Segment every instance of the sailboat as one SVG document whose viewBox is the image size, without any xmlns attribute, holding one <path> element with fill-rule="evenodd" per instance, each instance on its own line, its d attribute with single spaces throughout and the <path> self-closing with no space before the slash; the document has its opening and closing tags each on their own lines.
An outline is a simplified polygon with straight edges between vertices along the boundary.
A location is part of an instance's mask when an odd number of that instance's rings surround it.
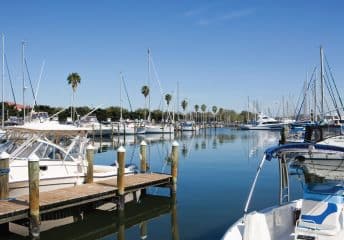
<svg viewBox="0 0 344 240">
<path fill-rule="evenodd" d="M 149 110 L 148 119 L 144 124 L 146 131 L 147 134 L 169 134 L 174 133 L 174 127 L 171 121 L 170 122 L 168 118 L 160 123 L 155 123 L 151 121 L 150 104 L 150 99 L 149 101 Z M 151 65 L 150 67 L 151 62 L 150 49 L 148 49 L 148 79 L 150 79 L 150 74 Z M 150 94 L 149 97 L 150 98 Z"/>
<path fill-rule="evenodd" d="M 143 134 L 147 131 L 146 130 L 145 126 L 142 125 L 137 122 L 130 120 L 124 120 L 123 117 L 122 95 L 122 83 L 124 83 L 123 73 L 120 73 L 120 81 L 119 85 L 120 95 L 119 93 L 120 101 L 120 117 L 119 122 L 117 122 L 115 127 L 114 129 L 114 133 L 120 135 L 128 135 L 139 134 Z"/>
<path fill-rule="evenodd" d="M 343 169 L 344 149 L 344 139 L 341 126 L 318 125 L 316 126 L 306 126 L 305 141 L 301 143 L 291 143 L 275 146 L 267 149 L 260 163 L 246 202 L 244 210 L 244 216 L 231 226 L 224 235 L 223 240 L 253 240 L 257 239 L 280 240 L 296 240 L 300 239 L 313 240 L 335 240 L 344 239 L 344 178 Z M 273 206 L 269 208 L 248 213 L 248 210 L 257 181 L 262 168 L 266 160 L 271 160 L 276 158 L 279 164 L 280 180 L 280 201 L 278 206 Z M 289 166 L 301 166 L 304 179 L 304 193 L 301 199 L 290 201 L 289 176 Z M 324 116 L 324 90 L 323 61 L 323 53 L 321 48 L 321 111 L 322 119 Z"/>
</svg>

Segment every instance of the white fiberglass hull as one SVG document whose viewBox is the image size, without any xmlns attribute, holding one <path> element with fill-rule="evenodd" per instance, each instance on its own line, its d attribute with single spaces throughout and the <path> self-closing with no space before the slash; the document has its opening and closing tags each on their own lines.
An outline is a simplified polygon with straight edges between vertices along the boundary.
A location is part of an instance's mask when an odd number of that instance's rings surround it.
<svg viewBox="0 0 344 240">
<path fill-rule="evenodd" d="M 321 240 L 337 240 L 344 239 L 343 216 L 342 210 L 340 209 L 333 215 L 329 215 L 329 218 L 336 218 L 336 220 L 327 222 L 323 224 L 317 224 L 315 228 L 315 223 L 309 222 L 300 223 L 295 212 L 296 209 L 302 207 L 303 200 L 296 200 L 285 205 L 269 208 L 262 211 L 249 213 L 244 217 L 240 219 L 229 228 L 221 240 L 293 240 L 298 239 Z M 312 211 L 318 211 L 316 206 L 309 210 Z M 323 202 L 319 202 L 320 204 L 324 204 Z"/>
<path fill-rule="evenodd" d="M 196 126 L 183 126 L 181 129 L 181 131 L 197 131 L 200 129 Z"/>
<path fill-rule="evenodd" d="M 146 132 L 146 131 L 145 127 L 132 127 L 128 126 L 126 127 L 122 127 L 115 129 L 114 130 L 115 133 L 113 134 L 126 135 L 143 134 L 147 133 Z"/>
<path fill-rule="evenodd" d="M 241 129 L 246 130 L 280 130 L 286 125 L 284 124 L 260 124 L 256 125 L 245 125 L 241 126 Z"/>
<path fill-rule="evenodd" d="M 174 129 L 173 125 L 148 125 L 150 126 L 146 126 L 146 133 L 149 134 L 153 134 L 170 133 L 174 133 Z"/>
</svg>

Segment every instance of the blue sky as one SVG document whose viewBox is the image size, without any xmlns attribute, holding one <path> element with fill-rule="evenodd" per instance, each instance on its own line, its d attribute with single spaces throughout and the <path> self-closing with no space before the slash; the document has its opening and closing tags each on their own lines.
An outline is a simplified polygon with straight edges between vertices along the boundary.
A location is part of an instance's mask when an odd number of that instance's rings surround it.
<svg viewBox="0 0 344 240">
<path fill-rule="evenodd" d="M 66 106 L 70 104 L 71 88 L 67 85 L 66 78 L 69 72 L 78 72 L 83 79 L 77 91 L 77 105 L 102 106 L 119 105 L 119 72 L 123 72 L 134 109 L 144 106 L 144 99 L 140 92 L 141 87 L 147 83 L 147 48 L 151 49 L 153 60 L 164 92 L 173 94 L 175 100 L 178 81 L 180 100 L 187 98 L 190 106 L 203 103 L 210 107 L 214 105 L 239 111 L 246 108 L 248 96 L 259 101 L 263 108 L 276 108 L 283 95 L 286 99 L 295 100 L 298 96 L 307 71 L 311 72 L 313 68 L 319 61 L 319 45 L 323 45 L 341 92 L 344 90 L 344 84 L 342 80 L 344 76 L 344 18 L 342 1 L 241 1 L 237 0 L 207 1 L 68 1 L 25 1 L 13 0 L 1 2 L 0 31 L 6 35 L 6 52 L 15 85 L 17 101 L 21 102 L 20 44 L 23 39 L 27 42 L 26 51 L 27 60 L 34 84 L 37 82 L 42 60 L 46 61 L 45 71 L 38 95 L 38 103 L 59 106 Z M 152 108 L 159 108 L 160 91 L 156 80 L 151 80 Z M 6 99 L 11 98 L 8 81 L 6 76 Z M 31 91 L 26 91 L 27 101 L 32 102 Z M 125 100 L 124 107 L 129 107 Z"/>
</svg>

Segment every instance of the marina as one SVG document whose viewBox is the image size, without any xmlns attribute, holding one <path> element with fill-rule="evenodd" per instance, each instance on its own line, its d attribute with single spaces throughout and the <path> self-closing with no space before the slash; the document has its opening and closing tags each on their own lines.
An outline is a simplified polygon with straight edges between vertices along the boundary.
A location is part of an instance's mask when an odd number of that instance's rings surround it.
<svg viewBox="0 0 344 240">
<path fill-rule="evenodd" d="M 202 0 L 177 3 L 170 1 L 59 1 L 1 2 L 0 27 L 0 80 L 1 84 L 0 123 L 0 240 L 157 240 L 344 240 L 344 235 L 344 76 L 343 27 L 343 2 L 270 1 L 252 2 L 219 0 L 215 1 Z"/>
</svg>

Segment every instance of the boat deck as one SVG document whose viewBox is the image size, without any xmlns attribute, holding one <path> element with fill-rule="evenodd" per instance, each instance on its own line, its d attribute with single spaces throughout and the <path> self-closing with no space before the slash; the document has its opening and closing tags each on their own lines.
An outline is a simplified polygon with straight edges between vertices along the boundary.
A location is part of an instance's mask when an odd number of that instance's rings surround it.
<svg viewBox="0 0 344 240">
<path fill-rule="evenodd" d="M 41 214 L 54 211 L 96 202 L 99 201 L 113 198 L 114 202 L 118 197 L 117 178 L 112 178 L 107 180 L 65 188 L 44 192 L 40 192 L 39 200 L 40 210 Z M 165 186 L 171 183 L 172 179 L 171 175 L 156 173 L 143 173 L 141 174 L 129 175 L 125 176 L 125 194 L 130 193 L 150 187 Z M 6 201 L 0 201 L 0 224 L 27 218 L 29 210 L 29 195 L 25 195 Z"/>
</svg>

